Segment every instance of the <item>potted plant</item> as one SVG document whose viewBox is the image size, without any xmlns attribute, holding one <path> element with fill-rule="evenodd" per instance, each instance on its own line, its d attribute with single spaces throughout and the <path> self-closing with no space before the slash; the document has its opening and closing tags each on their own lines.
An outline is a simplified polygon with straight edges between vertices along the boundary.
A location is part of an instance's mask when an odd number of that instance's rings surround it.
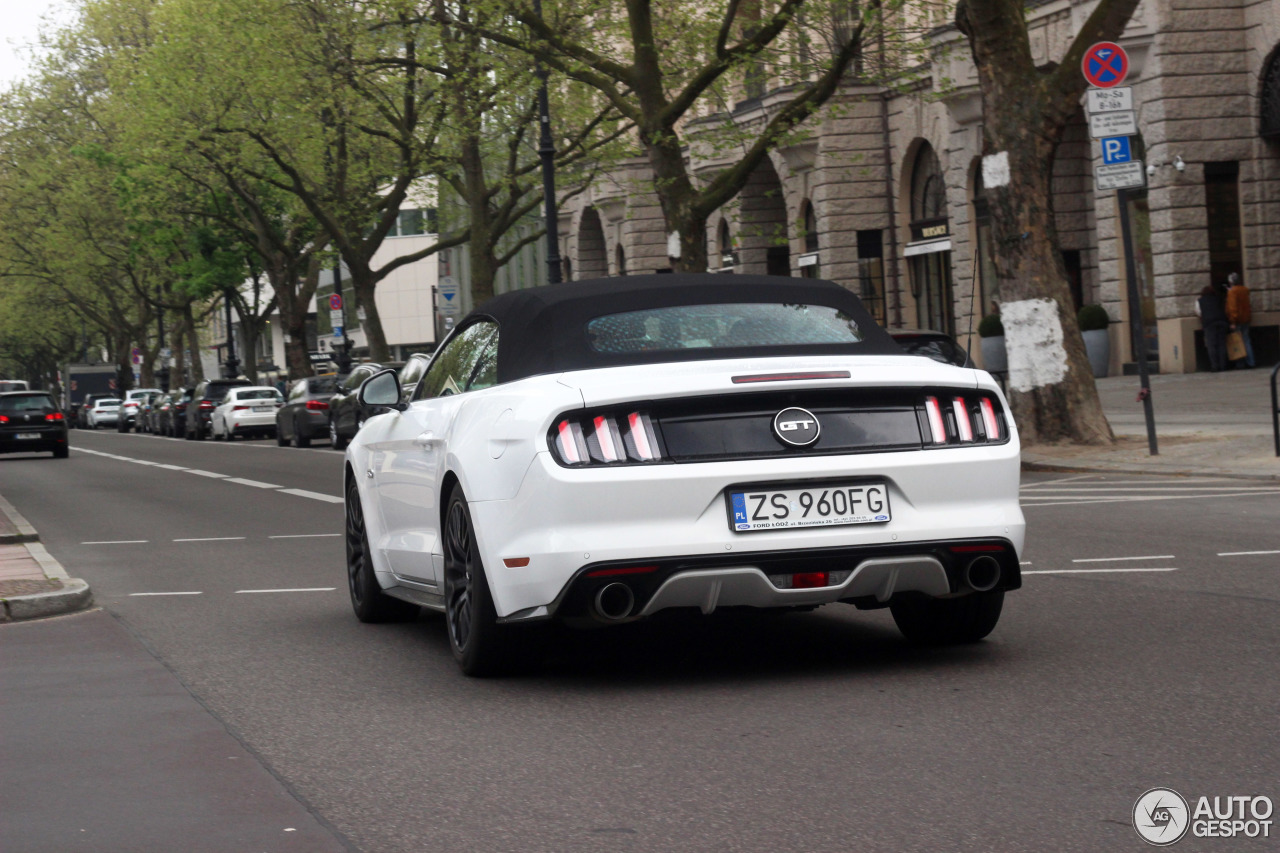
<svg viewBox="0 0 1280 853">
<path fill-rule="evenodd" d="M 1109 373 L 1110 345 L 1109 332 L 1110 318 L 1105 308 L 1097 304 L 1083 306 L 1078 313 L 1078 323 L 1085 345 L 1088 358 L 1095 378 L 1105 378 Z"/>
<path fill-rule="evenodd" d="M 999 315 L 994 313 L 983 317 L 978 326 L 978 334 L 981 339 L 981 349 L 983 365 L 986 370 L 993 373 L 1005 373 L 1008 368 L 1003 325 Z"/>
</svg>

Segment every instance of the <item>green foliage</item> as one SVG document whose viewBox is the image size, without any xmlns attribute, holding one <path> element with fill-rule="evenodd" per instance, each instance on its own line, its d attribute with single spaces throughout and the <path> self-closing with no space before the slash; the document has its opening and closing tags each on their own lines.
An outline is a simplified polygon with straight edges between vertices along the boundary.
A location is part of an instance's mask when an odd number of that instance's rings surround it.
<svg viewBox="0 0 1280 853">
<path fill-rule="evenodd" d="M 1005 333 L 1003 325 L 999 314 L 991 314 L 982 318 L 978 326 L 978 335 L 983 338 L 1003 336 Z"/>
<path fill-rule="evenodd" d="M 1087 331 L 1106 330 L 1110 324 L 1110 318 L 1105 308 L 1100 305 L 1093 304 L 1083 306 L 1078 313 L 1077 320 L 1081 332 Z"/>
</svg>

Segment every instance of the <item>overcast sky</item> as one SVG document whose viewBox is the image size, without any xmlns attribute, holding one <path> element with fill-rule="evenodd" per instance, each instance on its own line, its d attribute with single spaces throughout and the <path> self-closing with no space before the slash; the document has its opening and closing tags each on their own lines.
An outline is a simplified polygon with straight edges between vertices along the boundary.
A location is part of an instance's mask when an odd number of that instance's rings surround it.
<svg viewBox="0 0 1280 853">
<path fill-rule="evenodd" d="M 22 46 L 35 43 L 44 15 L 60 12 L 65 15 L 67 4 L 61 0 L 0 0 L 0 84 L 7 84 L 25 76 L 27 72 L 29 59 L 22 51 Z"/>
</svg>

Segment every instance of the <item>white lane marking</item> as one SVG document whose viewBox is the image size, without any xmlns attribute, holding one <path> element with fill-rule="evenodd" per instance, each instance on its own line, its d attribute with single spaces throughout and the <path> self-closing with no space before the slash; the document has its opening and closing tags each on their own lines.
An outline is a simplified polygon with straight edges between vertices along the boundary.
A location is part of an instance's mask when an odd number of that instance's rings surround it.
<svg viewBox="0 0 1280 853">
<path fill-rule="evenodd" d="M 344 499 L 340 496 L 336 496 L 328 495 L 301 489 L 279 489 L 280 493 L 289 494 L 332 503 L 342 503 Z"/>
<path fill-rule="evenodd" d="M 1024 508 L 1039 507 L 1068 506 L 1122 502 L 1158 501 L 1175 500 L 1221 498 L 1280 493 L 1280 489 L 1258 489 L 1253 491 L 1230 493 L 1231 494 L 1138 496 L 1105 498 L 1096 500 L 1072 500 L 1041 502 L 1028 502 L 1025 497 L 1021 503 Z"/>
<path fill-rule="evenodd" d="M 307 592 L 336 591 L 335 587 L 329 587 L 325 588 L 302 588 L 280 589 L 255 589 L 237 590 L 235 594 L 273 593 Z"/>
<path fill-rule="evenodd" d="M 1021 572 L 1025 575 L 1056 574 L 1116 573 L 1135 573 L 1168 572 L 1178 571 L 1178 568 L 1126 567 L 1128 568 L 1069 569 L 1039 570 Z"/>
<path fill-rule="evenodd" d="M 172 541 L 176 543 L 187 542 L 201 542 L 224 541 L 237 541 L 246 539 L 246 537 L 241 536 L 239 537 L 221 537 L 199 538 L 193 538 L 173 539 Z"/>
<path fill-rule="evenodd" d="M 82 545 L 104 545 L 127 544 L 145 544 L 149 542 L 149 540 L 111 540 L 109 541 L 87 541 L 79 543 Z"/>
<path fill-rule="evenodd" d="M 170 470 L 179 471 L 189 470 L 183 466 L 181 466 L 163 463 L 156 463 L 156 466 L 162 468 Z"/>
<path fill-rule="evenodd" d="M 1092 478 L 1099 476 L 1095 474 L 1083 474 L 1052 480 L 1048 480 L 1037 483 L 1026 484 L 1021 487 L 1024 490 L 1045 486 L 1049 486 Z"/>
<path fill-rule="evenodd" d="M 1087 558 L 1073 559 L 1071 563 L 1119 562 L 1126 561 L 1153 560 L 1168 560 L 1175 559 L 1175 555 L 1158 555 L 1154 556 L 1141 556 L 1110 558 Z"/>
<path fill-rule="evenodd" d="M 1033 565 L 1032 561 L 1022 561 L 1021 560 L 1020 565 Z"/>
<path fill-rule="evenodd" d="M 206 471 L 198 469 L 187 469 L 187 473 L 191 473 L 197 475 L 212 478 L 224 479 L 228 478 L 228 475 L 224 474 Z"/>
<path fill-rule="evenodd" d="M 197 591 L 175 591 L 173 592 L 152 592 L 134 593 L 128 594 L 132 597 L 170 596 L 200 595 L 204 593 Z"/>
<path fill-rule="evenodd" d="M 1217 556 L 1222 557 L 1260 555 L 1269 555 L 1280 554 L 1280 550 L 1260 550 L 1258 551 L 1226 552 L 1218 553 Z"/>
<path fill-rule="evenodd" d="M 227 482 L 235 483 L 265 489 L 277 489 L 281 488 L 278 484 L 273 484 L 241 478 L 227 478 Z"/>
<path fill-rule="evenodd" d="M 268 536 L 269 539 L 313 538 L 336 537 L 343 535 L 339 533 L 325 533 L 323 534 L 301 534 L 279 535 Z"/>
</svg>

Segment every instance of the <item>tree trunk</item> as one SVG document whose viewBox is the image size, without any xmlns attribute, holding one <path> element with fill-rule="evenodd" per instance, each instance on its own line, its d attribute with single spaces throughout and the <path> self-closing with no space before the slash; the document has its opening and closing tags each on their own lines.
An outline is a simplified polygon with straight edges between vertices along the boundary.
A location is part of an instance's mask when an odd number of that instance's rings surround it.
<svg viewBox="0 0 1280 853">
<path fill-rule="evenodd" d="M 706 272 L 708 268 L 706 233 L 706 217 L 697 215 L 693 209 L 695 191 L 687 172 L 683 149 L 675 132 L 659 132 L 642 133 L 654 175 L 668 236 L 674 233 L 679 235 L 680 256 L 671 258 L 673 269 L 682 272 Z"/>
<path fill-rule="evenodd" d="M 365 320 L 359 321 L 365 334 L 371 360 L 380 363 L 390 360 L 390 352 L 377 308 L 374 294 L 378 281 L 366 263 L 349 269 L 352 275 L 352 288 L 355 294 L 357 310 L 364 308 Z"/>
<path fill-rule="evenodd" d="M 242 366 L 244 375 L 254 384 L 259 384 L 257 361 L 258 342 L 261 335 L 261 330 L 258 324 L 260 319 L 256 317 L 246 317 L 241 315 L 241 323 L 243 352 L 242 357 Z"/>
<path fill-rule="evenodd" d="M 174 358 L 174 364 L 171 370 L 170 383 L 170 389 L 175 390 L 187 387 L 187 357 L 185 339 L 185 328 L 180 325 L 171 330 L 172 350 Z"/>
<path fill-rule="evenodd" d="M 203 362 L 201 356 L 198 331 L 191 305 L 187 303 L 182 310 L 182 317 L 185 333 L 186 342 L 188 346 L 192 364 L 187 377 L 188 385 L 192 386 L 204 380 Z"/>
</svg>

